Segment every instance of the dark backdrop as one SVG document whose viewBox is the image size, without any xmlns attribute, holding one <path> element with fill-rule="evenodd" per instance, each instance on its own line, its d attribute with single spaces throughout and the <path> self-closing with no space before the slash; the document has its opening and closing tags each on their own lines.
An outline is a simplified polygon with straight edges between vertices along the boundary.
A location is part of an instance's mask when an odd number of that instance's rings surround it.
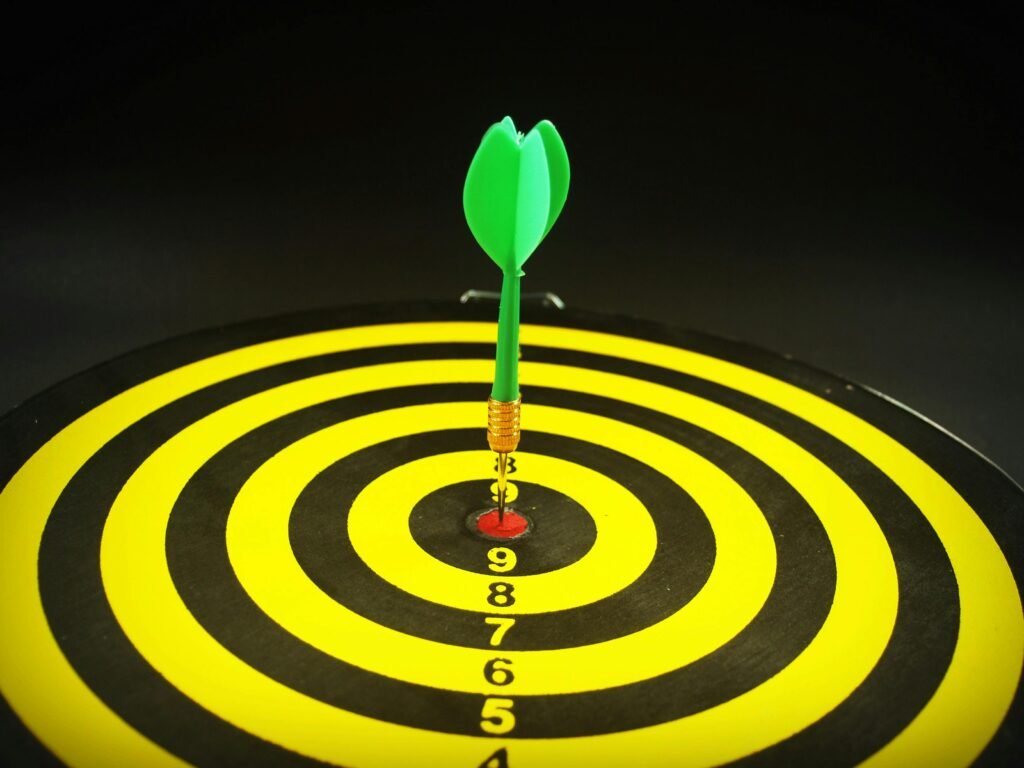
<svg viewBox="0 0 1024 768">
<path fill-rule="evenodd" d="M 1024 465 L 1018 434 L 1024 422 L 1024 279 L 1015 261 L 1024 244 L 1020 213 L 1022 63 L 1019 19 L 1000 12 L 884 3 L 821 11 L 819 4 L 718 4 L 676 12 L 574 13 L 558 4 L 508 5 L 502 18 L 387 7 L 351 12 L 329 4 L 281 9 L 182 3 L 166 9 L 41 11 L 4 19 L 0 205 L 0 411 L 101 360 L 174 334 L 249 318 L 352 302 L 456 297 L 468 287 L 497 288 L 500 276 L 470 238 L 461 212 L 461 184 L 485 127 L 509 113 L 523 130 L 545 117 L 558 125 L 570 153 L 574 179 L 563 217 L 527 267 L 525 290 L 553 290 L 575 307 L 632 314 L 748 341 L 786 353 L 879 389 L 947 427 L 1021 479 Z"/>
</svg>

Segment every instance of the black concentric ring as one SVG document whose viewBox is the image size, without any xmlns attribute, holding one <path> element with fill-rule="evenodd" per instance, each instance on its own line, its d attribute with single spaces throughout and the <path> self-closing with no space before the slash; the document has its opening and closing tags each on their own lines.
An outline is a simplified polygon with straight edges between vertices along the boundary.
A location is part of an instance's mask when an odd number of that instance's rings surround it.
<svg viewBox="0 0 1024 768">
<path fill-rule="evenodd" d="M 439 718 L 439 722 L 433 722 L 439 712 L 449 716 L 454 713 L 464 709 L 467 713 L 476 711 L 477 699 L 472 696 L 461 697 L 457 694 L 446 694 L 444 698 L 455 699 L 463 698 L 463 700 L 450 700 L 449 705 L 440 707 L 437 700 L 432 701 L 429 706 L 425 707 L 422 711 L 418 708 L 410 706 L 404 706 L 401 710 L 401 722 L 420 725 L 443 730 L 452 730 L 453 718 L 444 716 Z M 366 706 L 359 706 L 359 701 L 366 701 L 365 687 L 361 685 L 353 685 L 349 678 L 349 690 L 354 689 L 360 694 L 356 696 L 354 690 L 352 694 L 356 700 L 351 707 L 355 711 L 366 711 Z M 177 587 L 184 592 L 188 591 L 188 583 L 195 582 L 197 563 L 190 563 L 188 567 L 183 570 L 187 578 L 183 583 L 179 582 Z M 254 632 L 254 628 L 259 627 L 259 618 L 254 615 L 250 617 L 252 622 L 247 625 L 248 629 L 241 633 L 242 637 L 255 637 L 261 635 L 259 631 Z M 407 686 L 403 688 L 404 696 L 398 695 L 400 691 L 393 691 L 394 695 L 383 697 L 393 701 L 397 700 L 408 699 L 410 690 L 416 686 Z M 336 699 L 346 689 L 340 685 L 331 685 L 330 691 L 326 691 L 330 699 Z M 242 609 L 245 601 L 241 601 L 238 605 L 231 604 L 231 610 L 225 611 L 229 615 L 238 615 Z M 566 697 L 548 697 L 550 701 L 560 698 L 568 716 L 572 706 Z M 312 686 L 324 681 L 323 675 L 310 675 L 306 679 Z M 425 715 L 433 715 L 426 723 L 421 722 L 409 723 L 409 719 Z M 378 682 L 386 687 L 394 685 L 394 681 L 383 679 Z M 637 690 L 637 698 L 644 698 L 651 692 Z M 801 600 L 799 608 L 806 614 L 807 600 Z M 475 717 L 469 717 L 462 722 L 475 724 Z M 571 720 L 565 719 L 562 723 L 563 729 L 566 725 L 571 728 Z M 169 532 L 169 539 L 173 539 L 174 535 L 173 529 L 174 525 L 172 517 L 172 526 Z M 313 421 L 324 424 L 323 414 Z M 224 614 L 223 601 L 219 599 L 221 616 Z M 264 620 L 263 624 L 269 624 L 271 630 L 276 626 Z M 437 693 L 432 691 L 430 698 L 436 699 Z M 290 681 L 289 684 L 298 685 L 301 681 Z M 627 701 L 627 708 L 636 709 Z M 193 611 L 197 610 L 196 603 L 192 603 Z M 822 535 L 821 540 L 826 550 L 827 548 Z M 594 694 L 581 694 L 582 697 Z M 172 555 L 171 560 L 173 570 L 174 568 Z M 524 733 L 530 733 L 524 727 Z M 280 653 L 275 657 L 282 658 Z M 714 440 L 713 435 L 708 438 Z M 210 524 L 208 519 L 205 524 Z M 238 594 L 243 594 L 240 589 Z M 290 672 L 290 677 L 295 677 Z M 553 399 L 557 399 L 557 394 Z M 175 551 L 172 546 L 171 551 Z M 254 612 L 258 614 L 258 609 Z"/>
<path fill-rule="evenodd" d="M 409 525 L 411 536 L 420 548 L 440 561 L 459 569 L 489 575 L 493 575 L 487 553 L 491 548 L 502 546 L 502 542 L 485 539 L 470 532 L 466 511 L 490 510 L 494 505 L 486 482 L 466 481 L 436 489 L 415 504 L 410 514 Z M 515 541 L 516 576 L 525 576 L 546 573 L 566 567 L 582 559 L 592 549 L 597 533 L 594 521 L 583 507 L 572 498 L 535 483 L 519 481 L 513 476 L 519 494 L 513 505 L 515 509 L 541 524 L 541 529 L 534 534 Z M 325 489 L 328 498 L 338 498 L 347 479 L 341 475 L 338 484 Z M 326 505 L 316 502 L 309 505 L 312 509 L 327 509 Z"/>
<path fill-rule="evenodd" d="M 654 559 L 644 574 L 625 589 L 598 602 L 576 608 L 531 616 L 503 646 L 510 650 L 539 650 L 600 642 L 634 632 L 675 612 L 693 597 L 709 577 L 714 558 L 714 542 L 710 527 L 692 499 L 667 478 L 633 459 L 608 449 L 555 435 L 532 433 L 531 451 L 582 464 L 630 488 L 651 513 L 660 538 Z M 403 632 L 439 642 L 485 648 L 490 634 L 482 631 L 480 614 L 424 601 L 394 588 L 362 562 L 348 538 L 347 513 L 356 496 L 381 470 L 381 456 L 395 465 L 438 453 L 470 450 L 480 442 L 478 430 L 462 430 L 384 443 L 360 452 L 321 473 L 300 495 L 293 510 L 290 529 L 293 552 L 307 574 L 326 594 L 367 618 Z M 329 487 L 332 505 L 317 505 L 316 500 L 325 496 Z M 486 562 L 483 553 L 493 544 L 480 540 L 481 562 Z"/>
<path fill-rule="evenodd" d="M 808 615 L 807 607 L 814 595 L 807 595 L 808 579 L 796 578 L 792 587 L 781 591 L 777 583 L 759 620 L 735 640 L 694 665 L 657 679 L 613 690 L 554 696 L 522 697 L 538 699 L 529 707 L 525 708 L 519 731 L 521 735 L 564 735 L 581 732 L 571 728 L 575 725 L 586 733 L 601 732 L 645 724 L 644 720 L 636 723 L 638 716 L 656 721 L 671 719 L 711 706 L 718 700 L 725 700 L 739 692 L 722 683 L 732 680 L 734 689 L 736 679 L 734 666 L 724 662 L 732 652 L 739 658 L 754 658 L 743 643 L 770 644 L 776 652 L 770 664 L 779 664 L 778 646 L 787 642 L 793 644 L 795 636 L 793 619 Z M 400 722 L 443 730 L 455 730 L 451 724 L 460 720 L 468 725 L 458 732 L 473 732 L 478 699 L 474 696 L 448 693 L 444 696 L 446 703 L 437 700 L 438 692 L 425 689 L 421 692 L 426 702 L 422 708 L 411 705 L 410 698 L 416 687 L 383 679 L 375 679 L 373 685 L 379 690 L 394 687 L 391 694 L 382 695 L 380 699 L 402 702 Z M 762 616 L 770 615 L 773 598 L 798 595 L 793 601 L 795 615 L 789 615 L 773 622 L 766 622 Z M 354 703 L 346 703 L 346 708 L 357 712 L 367 707 L 359 707 L 359 701 L 366 701 L 366 680 L 357 680 L 354 685 L 352 675 L 347 678 Z M 629 405 L 637 412 L 631 421 L 651 420 L 654 427 L 665 430 L 665 417 Z M 323 692 L 325 699 L 339 704 L 338 698 L 345 690 L 338 680 L 333 680 L 330 689 Z M 577 408 L 587 409 L 586 397 L 551 391 L 555 405 L 559 396 L 570 397 Z M 243 625 L 249 629 L 242 633 L 243 637 L 256 637 L 263 633 L 252 630 L 260 625 L 258 618 L 253 614 Z M 312 688 L 324 683 L 323 669 L 314 674 L 306 672 L 306 681 Z M 779 552 L 779 577 L 791 571 L 784 554 Z M 744 688 L 750 687 L 771 674 L 770 670 L 767 675 L 751 675 L 748 682 L 739 684 Z M 297 666 L 293 665 L 285 673 L 291 678 L 287 683 L 299 688 L 302 681 L 294 680 Z M 770 630 L 776 628 L 776 637 L 759 635 L 758 627 Z M 658 685 L 663 685 L 675 692 L 672 696 L 658 694 Z M 196 564 L 184 569 L 190 580 L 196 577 Z M 226 613 L 237 616 L 244 606 L 241 602 Z M 679 690 L 700 694 L 681 698 L 678 694 Z M 795 648 L 796 653 L 813 635 L 813 625 L 806 640 Z M 825 595 L 821 616 L 827 607 L 830 590 Z M 320 414 L 314 423 L 325 424 L 324 416 Z M 819 530 L 820 543 L 827 550 L 827 544 Z M 263 620 L 271 632 L 277 627 Z M 808 525 L 803 524 L 795 527 L 806 532 Z M 466 719 L 452 717 L 462 711 Z M 720 439 L 708 434 L 705 441 Z M 372 715 L 393 718 L 381 713 L 368 713 Z M 654 710 L 652 702 L 665 708 Z M 699 670 L 700 665 L 709 665 L 709 669 Z M 187 589 L 187 585 L 178 584 L 180 590 Z M 720 674 L 707 674 L 717 668 Z M 777 490 L 770 497 L 780 498 Z M 745 651 L 736 654 L 737 647 Z M 692 682 L 685 679 L 687 675 L 692 677 Z M 332 665 L 340 664 L 331 658 Z M 538 396 L 537 401 L 548 401 Z"/>
<path fill-rule="evenodd" d="M 189 574 L 193 581 L 178 584 L 182 598 L 209 632 L 242 659 L 286 685 L 337 706 L 362 713 L 368 683 L 354 688 L 345 682 L 368 674 L 297 642 L 275 624 L 268 623 L 235 582 L 223 545 L 223 535 L 212 536 L 200 526 L 226 527 L 231 497 L 263 460 L 303 436 L 290 421 L 323 425 L 323 416 L 303 416 L 301 412 L 265 425 L 224 450 L 192 479 L 176 506 L 168 536 L 168 555 L 173 574 Z M 486 648 L 487 637 L 477 613 L 439 606 L 396 590 L 363 565 L 348 543 L 345 513 L 362 487 L 391 466 L 436 454 L 472 449 L 480 440 L 475 429 L 403 437 L 360 451 L 319 475 L 298 499 L 292 518 L 292 544 L 297 557 L 308 571 L 311 564 L 334 574 L 325 591 L 351 609 L 400 631 L 439 641 Z M 772 471 L 725 441 L 706 433 L 701 435 L 702 450 L 716 445 L 732 466 L 747 468 L 766 500 L 780 553 L 780 577 L 765 608 L 770 624 L 786 631 L 769 640 L 775 652 L 772 664 L 783 665 L 809 642 L 826 616 L 834 584 L 834 568 L 825 534 L 804 501 Z M 597 642 L 635 623 L 639 629 L 665 617 L 683 603 L 666 600 L 655 619 L 644 612 L 643 594 L 667 591 L 677 571 L 696 565 L 681 536 L 673 554 L 673 535 L 664 535 L 646 579 L 658 579 L 642 592 L 637 584 L 591 606 L 534 616 L 518 622 L 515 642 L 503 645 L 511 651 Z M 558 436 L 533 433 L 531 451 L 558 456 L 615 476 L 634 463 L 627 480 L 643 501 L 641 477 L 656 472 L 608 449 Z M 407 685 L 406 689 L 434 703 L 412 708 L 405 697 L 393 692 L 384 697 L 396 703 L 394 719 L 400 723 L 451 731 L 450 713 L 479 706 L 479 697 Z M 672 706 L 697 711 L 725 700 L 730 690 L 719 676 L 708 677 L 704 664 L 721 666 L 721 658 L 714 654 L 688 667 L 693 683 L 681 687 L 670 680 Z M 529 698 L 557 705 L 533 726 L 547 736 L 573 735 L 594 725 L 590 706 L 578 721 L 579 702 L 603 696 L 603 692 Z M 658 698 L 657 680 L 616 689 L 611 715 L 625 720 L 624 711 L 650 713 L 650 697 Z M 624 421 L 623 403 L 590 397 L 588 407 Z M 207 504 L 204 483 L 212 481 L 229 490 L 219 509 Z M 567 392 L 534 390 L 533 401 L 566 406 Z M 745 691 L 778 670 L 772 665 L 765 670 L 753 666 L 742 684 Z M 661 422 L 659 429 L 673 435 L 659 415 L 636 408 L 629 418 Z M 205 566 L 216 569 L 216 582 L 193 580 Z M 443 402 L 460 400 L 458 387 L 445 387 Z M 393 389 L 392 406 L 411 404 L 408 397 Z M 472 715 L 458 732 L 476 733 L 476 720 Z M 350 418 L 360 414 L 352 398 L 343 413 Z M 697 428 L 678 422 L 674 427 L 687 433 Z M 436 719 L 408 721 L 410 713 Z M 310 575 L 324 587 L 322 571 Z M 535 735 L 523 722 L 520 735 Z M 682 716 L 666 710 L 661 719 Z M 318 506 L 315 501 L 326 497 L 331 503 Z M 382 689 L 395 682 L 383 677 Z M 338 416 L 341 400 L 331 406 Z M 253 451 L 252 439 L 263 448 Z M 178 552 L 189 560 L 178 563 Z"/>
<path fill-rule="evenodd" d="M 135 425 L 97 454 L 68 486 L 48 526 L 40 555 L 40 587 L 50 623 L 70 661 L 97 693 L 134 726 L 176 754 L 200 764 L 220 764 L 226 756 L 250 755 L 247 764 L 305 764 L 309 762 L 242 732 L 204 712 L 151 671 L 120 632 L 103 598 L 98 572 L 98 533 L 108 504 L 132 469 L 153 447 L 221 402 L 233 402 L 231 391 L 248 392 L 329 369 L 383 360 L 380 349 L 275 367 L 195 394 Z M 935 689 L 955 646 L 958 617 L 955 581 L 941 545 L 918 511 L 883 474 L 821 431 L 755 401 L 723 389 L 711 397 L 762 422 L 800 442 L 836 471 L 864 499 L 884 531 L 896 561 L 900 589 L 898 622 L 886 653 L 866 681 L 847 701 L 806 731 L 741 762 L 771 765 L 855 763 L 889 741 L 920 709 Z M 1020 495 L 985 464 L 924 423 L 873 396 L 826 375 L 742 346 L 652 327 L 571 314 L 544 321 L 622 332 L 694 348 L 820 391 L 835 384 L 833 398 L 902 441 L 954 483 L 994 530 L 1019 578 L 1020 531 L 1007 522 L 1021 506 Z M 326 326 L 322 318 L 296 318 L 278 325 L 242 327 L 164 346 L 107 365 L 102 376 L 88 375 L 3 420 L 5 440 L 0 458 L 6 478 L 52 432 L 81 412 L 83 405 L 110 397 L 112 387 L 125 386 L 166 369 L 168 358 L 178 355 L 182 361 L 270 336 Z M 526 347 L 526 357 L 626 372 L 708 396 L 702 389 L 705 383 L 650 368 L 575 353 Z M 557 697 L 521 697 L 518 737 L 540 733 L 528 719 L 535 712 L 558 715 Z M 407 348 L 408 357 L 484 357 L 468 345 L 440 345 L 434 349 Z M 463 311 L 418 308 L 396 313 L 405 319 L 451 318 Z M 1005 726 L 995 741 L 1002 755 L 1013 742 Z M 357 325 L 366 314 L 353 313 L 332 317 Z M 590 714 L 598 714 L 617 704 L 594 700 Z M 103 642 L 106 660 L 84 647 Z M 479 699 L 470 712 L 470 723 L 479 718 Z M 580 699 L 572 705 L 586 710 L 591 704 Z M 766 640 L 760 653 L 776 652 Z M 97 511 L 82 514 L 83 505 Z M 96 547 L 83 557 L 90 542 Z"/>
</svg>

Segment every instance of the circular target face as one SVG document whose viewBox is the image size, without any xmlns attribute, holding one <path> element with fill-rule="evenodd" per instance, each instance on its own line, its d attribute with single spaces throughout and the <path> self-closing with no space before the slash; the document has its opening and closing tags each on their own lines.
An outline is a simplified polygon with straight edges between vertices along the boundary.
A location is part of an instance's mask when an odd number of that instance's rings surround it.
<svg viewBox="0 0 1024 768">
<path fill-rule="evenodd" d="M 173 340 L 100 366 L 43 394 L 0 421 L 0 601 L 4 764 L 59 760 L 74 766 L 282 765 L 407 766 L 838 765 L 919 766 L 1015 763 L 1024 624 L 1014 573 L 1021 565 L 1022 490 L 965 445 L 891 401 L 822 372 L 744 345 L 621 318 L 529 308 L 522 331 L 523 437 L 508 490 L 524 532 L 507 538 L 480 535 L 474 521 L 493 507 L 494 456 L 485 442 L 486 400 L 493 371 L 494 308 L 434 304 L 372 307 L 259 322 Z"/>
</svg>

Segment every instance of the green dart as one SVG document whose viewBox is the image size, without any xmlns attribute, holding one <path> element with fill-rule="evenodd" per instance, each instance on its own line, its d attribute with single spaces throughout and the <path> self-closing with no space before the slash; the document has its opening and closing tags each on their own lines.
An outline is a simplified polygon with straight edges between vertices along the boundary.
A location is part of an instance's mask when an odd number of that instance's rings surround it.
<svg viewBox="0 0 1024 768">
<path fill-rule="evenodd" d="M 569 186 L 569 164 L 564 144 L 553 124 L 544 119 L 525 135 L 517 131 L 511 118 L 507 117 L 488 128 L 470 165 L 464 188 L 463 201 L 467 223 L 477 242 L 503 272 L 499 314 L 494 383 L 488 403 L 488 444 L 498 455 L 498 518 L 504 514 L 507 456 L 518 447 L 520 431 L 520 397 L 518 379 L 520 280 L 524 273 L 522 267 L 550 230 L 564 206 Z"/>
</svg>

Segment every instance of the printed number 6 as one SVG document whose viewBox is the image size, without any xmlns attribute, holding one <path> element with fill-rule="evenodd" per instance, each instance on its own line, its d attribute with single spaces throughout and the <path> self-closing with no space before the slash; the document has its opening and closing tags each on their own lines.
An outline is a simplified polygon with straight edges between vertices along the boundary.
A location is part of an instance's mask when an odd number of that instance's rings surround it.
<svg viewBox="0 0 1024 768">
<path fill-rule="evenodd" d="M 484 677 L 492 684 L 498 686 L 503 686 L 511 684 L 514 679 L 514 675 L 510 668 L 512 664 L 511 659 L 499 658 L 495 658 L 486 663 L 484 669 Z"/>
</svg>

